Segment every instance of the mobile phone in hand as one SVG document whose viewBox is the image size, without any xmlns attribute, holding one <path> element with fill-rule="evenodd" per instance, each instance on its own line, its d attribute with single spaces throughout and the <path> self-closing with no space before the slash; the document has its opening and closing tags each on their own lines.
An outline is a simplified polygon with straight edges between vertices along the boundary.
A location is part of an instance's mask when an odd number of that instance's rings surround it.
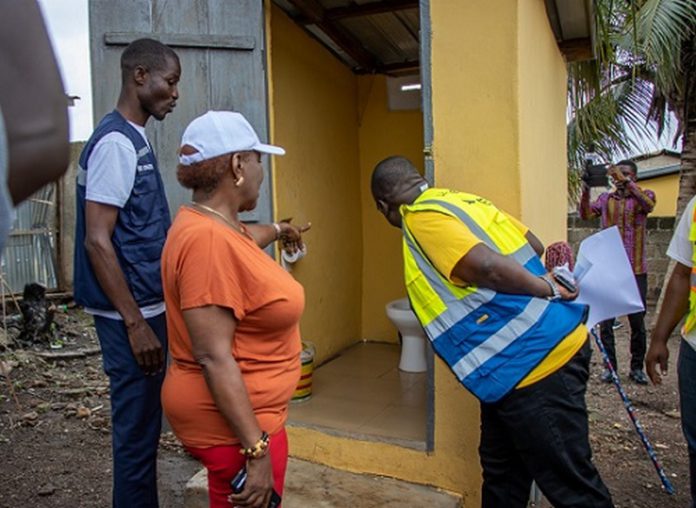
<svg viewBox="0 0 696 508">
<path fill-rule="evenodd" d="M 246 482 L 247 476 L 247 472 L 246 467 L 243 467 L 235 476 L 230 483 L 232 490 L 235 494 L 242 492 Z M 271 497 L 267 508 L 277 508 L 281 503 L 281 497 L 274 489 L 272 492 Z"/>
<path fill-rule="evenodd" d="M 575 280 L 571 272 L 567 267 L 563 266 L 564 267 L 554 267 L 552 271 L 552 275 L 555 281 L 557 282 L 567 290 L 573 294 L 577 289 Z"/>
</svg>

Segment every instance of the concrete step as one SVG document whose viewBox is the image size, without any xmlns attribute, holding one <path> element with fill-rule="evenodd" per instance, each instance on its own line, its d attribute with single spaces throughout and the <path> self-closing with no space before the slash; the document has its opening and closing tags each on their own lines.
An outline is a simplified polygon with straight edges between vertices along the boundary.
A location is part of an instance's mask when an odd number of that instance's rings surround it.
<svg viewBox="0 0 696 508">
<path fill-rule="evenodd" d="M 291 458 L 288 465 L 283 503 L 283 508 L 347 508 L 355 506 L 362 508 L 384 508 L 388 507 L 411 508 L 458 508 L 462 506 L 460 498 L 437 489 L 373 475 L 350 473 L 309 462 Z M 204 468 L 191 478 L 187 484 L 184 504 L 185 508 L 208 508 L 207 487 L 207 478 Z"/>
</svg>

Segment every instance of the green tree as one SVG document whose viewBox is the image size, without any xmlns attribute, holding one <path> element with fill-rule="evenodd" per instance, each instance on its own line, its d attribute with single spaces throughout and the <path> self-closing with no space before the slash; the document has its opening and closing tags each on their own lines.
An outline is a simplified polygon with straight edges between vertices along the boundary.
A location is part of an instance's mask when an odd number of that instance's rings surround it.
<svg viewBox="0 0 696 508">
<path fill-rule="evenodd" d="M 597 58 L 592 61 L 569 64 L 568 93 L 569 107 L 568 140 L 568 161 L 570 173 L 571 193 L 577 195 L 579 176 L 587 147 L 592 144 L 607 161 L 624 152 L 641 150 L 639 140 L 652 136 L 659 137 L 665 128 L 671 112 L 677 119 L 675 142 L 681 137 L 682 146 L 679 197 L 677 205 L 678 216 L 696 190 L 696 0 L 594 0 L 594 11 L 596 26 L 595 50 Z"/>
</svg>

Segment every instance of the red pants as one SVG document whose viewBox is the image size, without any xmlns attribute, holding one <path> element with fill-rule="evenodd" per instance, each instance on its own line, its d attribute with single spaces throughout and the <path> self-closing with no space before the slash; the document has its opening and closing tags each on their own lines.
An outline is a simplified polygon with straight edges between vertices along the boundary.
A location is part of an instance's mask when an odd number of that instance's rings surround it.
<svg viewBox="0 0 696 508">
<path fill-rule="evenodd" d="M 208 475 L 209 504 L 210 508 L 232 508 L 227 498 L 232 492 L 230 481 L 245 464 L 246 458 L 239 453 L 241 445 L 230 445 L 205 448 L 186 447 L 187 451 L 197 459 L 206 467 Z M 277 493 L 282 496 L 288 456 L 288 443 L 285 428 L 271 436 L 270 451 L 274 482 L 274 487 Z"/>
</svg>

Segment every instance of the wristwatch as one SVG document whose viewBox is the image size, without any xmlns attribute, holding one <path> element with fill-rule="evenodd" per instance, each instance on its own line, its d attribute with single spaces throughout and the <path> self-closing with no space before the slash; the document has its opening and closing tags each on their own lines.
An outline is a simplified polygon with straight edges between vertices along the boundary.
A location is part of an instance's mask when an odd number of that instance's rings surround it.
<svg viewBox="0 0 696 508">
<path fill-rule="evenodd" d="M 551 301 L 558 300 L 561 298 L 561 295 L 557 285 L 550 277 L 545 275 L 539 277 L 547 283 L 553 294 L 546 298 Z"/>
</svg>

